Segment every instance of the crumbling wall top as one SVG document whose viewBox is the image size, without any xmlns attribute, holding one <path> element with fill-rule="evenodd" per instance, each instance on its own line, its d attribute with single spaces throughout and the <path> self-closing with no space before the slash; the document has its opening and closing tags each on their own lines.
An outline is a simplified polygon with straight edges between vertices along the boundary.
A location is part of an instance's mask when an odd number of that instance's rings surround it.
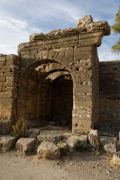
<svg viewBox="0 0 120 180">
<path fill-rule="evenodd" d="M 30 40 L 31 42 L 36 41 L 42 40 L 41 41 L 47 40 L 54 39 L 62 37 L 66 37 L 76 35 L 81 33 L 96 32 L 102 32 L 103 35 L 109 35 L 110 33 L 110 26 L 109 26 L 107 21 L 100 21 L 94 22 L 92 17 L 91 15 L 87 15 L 80 19 L 79 20 L 75 28 L 67 28 L 63 30 L 60 29 L 51 31 L 46 34 L 41 33 L 37 34 L 38 33 L 30 35 Z"/>
</svg>

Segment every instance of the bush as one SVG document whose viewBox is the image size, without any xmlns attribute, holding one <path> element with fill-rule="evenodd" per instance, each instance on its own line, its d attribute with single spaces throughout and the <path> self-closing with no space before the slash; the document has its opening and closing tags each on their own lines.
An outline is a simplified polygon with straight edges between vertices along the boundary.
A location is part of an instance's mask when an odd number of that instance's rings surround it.
<svg viewBox="0 0 120 180">
<path fill-rule="evenodd" d="M 74 150 L 79 152 L 84 150 L 89 151 L 91 151 L 91 147 L 90 144 L 86 143 L 84 143 L 78 140 L 75 144 L 74 146 Z"/>
</svg>

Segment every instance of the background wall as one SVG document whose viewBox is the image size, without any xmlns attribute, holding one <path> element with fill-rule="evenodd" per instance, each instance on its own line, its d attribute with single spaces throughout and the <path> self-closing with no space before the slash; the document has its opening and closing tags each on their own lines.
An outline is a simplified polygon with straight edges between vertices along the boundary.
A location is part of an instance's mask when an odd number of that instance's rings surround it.
<svg viewBox="0 0 120 180">
<path fill-rule="evenodd" d="M 99 73 L 100 79 L 100 117 L 100 122 L 105 131 L 113 131 L 117 132 L 119 130 L 120 126 L 120 61 L 112 61 L 110 62 L 100 62 L 100 75 Z"/>
</svg>

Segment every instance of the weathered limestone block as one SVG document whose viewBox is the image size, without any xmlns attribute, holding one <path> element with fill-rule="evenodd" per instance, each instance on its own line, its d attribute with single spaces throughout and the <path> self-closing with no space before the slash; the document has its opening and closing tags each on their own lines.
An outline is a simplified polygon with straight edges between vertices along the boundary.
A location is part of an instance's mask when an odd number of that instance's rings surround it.
<svg viewBox="0 0 120 180">
<path fill-rule="evenodd" d="M 76 27 L 79 28 L 83 28 L 84 32 L 86 30 L 86 26 L 89 26 L 87 25 L 93 22 L 93 19 L 91 15 L 87 15 L 83 17 L 84 18 L 79 19 L 77 24 Z"/>
<path fill-rule="evenodd" d="M 91 32 L 96 31 L 98 30 L 103 31 L 104 35 L 109 35 L 110 33 L 110 27 L 106 21 L 103 21 L 93 22 L 93 19 L 91 15 L 87 15 L 87 16 L 82 17 L 84 18 L 79 19 L 77 26 L 77 28 L 79 28 L 83 29 L 83 31 Z"/>
<path fill-rule="evenodd" d="M 0 139 L 0 151 L 5 152 L 9 150 L 14 146 L 15 142 L 15 137 L 9 136 L 5 135 L 7 136 L 1 136 Z"/>
<path fill-rule="evenodd" d="M 77 142 L 81 142 L 81 145 L 84 145 L 82 146 L 87 145 L 87 135 L 79 135 L 81 136 L 77 135 L 73 135 L 71 136 L 70 136 L 66 142 L 70 148 L 74 148 Z"/>
<path fill-rule="evenodd" d="M 16 145 L 16 149 L 19 153 L 20 152 L 24 154 L 28 154 L 32 152 L 35 148 L 36 142 L 35 138 L 21 138 L 17 141 Z"/>
<path fill-rule="evenodd" d="M 93 19 L 91 15 L 87 15 L 80 19 L 79 20 L 77 25 L 76 28 L 67 28 L 63 30 L 59 29 L 60 30 L 55 30 L 48 32 L 50 33 L 45 34 L 41 33 L 37 34 L 37 33 L 30 35 L 30 41 L 33 42 L 41 40 L 39 41 L 41 41 L 54 39 L 62 37 L 67 37 L 71 35 L 71 36 L 76 35 L 81 32 L 86 32 L 86 31 L 88 32 L 100 30 L 103 31 L 104 34 L 107 35 L 110 33 L 110 28 L 107 22 L 105 21 L 93 22 Z"/>
<path fill-rule="evenodd" d="M 44 141 L 55 142 L 60 142 L 58 141 L 62 140 L 63 136 L 63 133 L 65 133 L 65 131 L 59 130 L 51 130 L 53 131 L 49 130 L 42 130 L 44 131 L 40 131 L 40 135 L 37 136 L 38 141 L 40 142 Z"/>
<path fill-rule="evenodd" d="M 112 164 L 117 165 L 119 165 L 120 167 L 120 151 L 119 151 L 115 153 L 114 152 L 112 160 Z"/>
<path fill-rule="evenodd" d="M 32 128 L 28 129 L 26 133 L 29 138 L 36 138 L 40 133 L 40 129 L 38 128 Z"/>
<path fill-rule="evenodd" d="M 60 157 L 60 152 L 58 146 L 57 147 L 54 143 L 46 141 L 43 141 L 38 147 L 37 152 L 40 156 L 40 157 L 48 159 L 55 159 Z"/>
<path fill-rule="evenodd" d="M 115 137 L 101 136 L 100 139 L 101 145 L 102 145 L 104 150 L 109 153 L 113 153 L 112 154 L 116 152 L 116 138 Z"/>
<path fill-rule="evenodd" d="M 88 138 L 90 145 L 96 149 L 98 149 L 100 144 L 100 137 L 98 131 L 99 130 L 95 130 L 91 129 L 89 135 L 88 133 Z"/>
</svg>

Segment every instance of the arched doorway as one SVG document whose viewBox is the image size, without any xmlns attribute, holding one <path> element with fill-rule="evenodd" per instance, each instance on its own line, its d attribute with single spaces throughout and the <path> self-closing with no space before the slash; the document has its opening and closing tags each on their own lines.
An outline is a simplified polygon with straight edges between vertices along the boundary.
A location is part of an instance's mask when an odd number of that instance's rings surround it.
<svg viewBox="0 0 120 180">
<path fill-rule="evenodd" d="M 20 88 L 18 104 L 18 117 L 23 117 L 28 127 L 32 127 L 36 128 L 39 127 L 43 127 L 49 125 L 56 127 L 61 127 L 69 129 L 72 129 L 72 120 L 73 98 L 73 83 L 72 78 L 68 70 L 66 70 L 64 66 L 61 64 L 54 61 L 49 62 L 51 61 L 44 60 L 43 64 L 38 62 L 33 64 L 28 67 L 22 77 L 19 84 Z"/>
</svg>

